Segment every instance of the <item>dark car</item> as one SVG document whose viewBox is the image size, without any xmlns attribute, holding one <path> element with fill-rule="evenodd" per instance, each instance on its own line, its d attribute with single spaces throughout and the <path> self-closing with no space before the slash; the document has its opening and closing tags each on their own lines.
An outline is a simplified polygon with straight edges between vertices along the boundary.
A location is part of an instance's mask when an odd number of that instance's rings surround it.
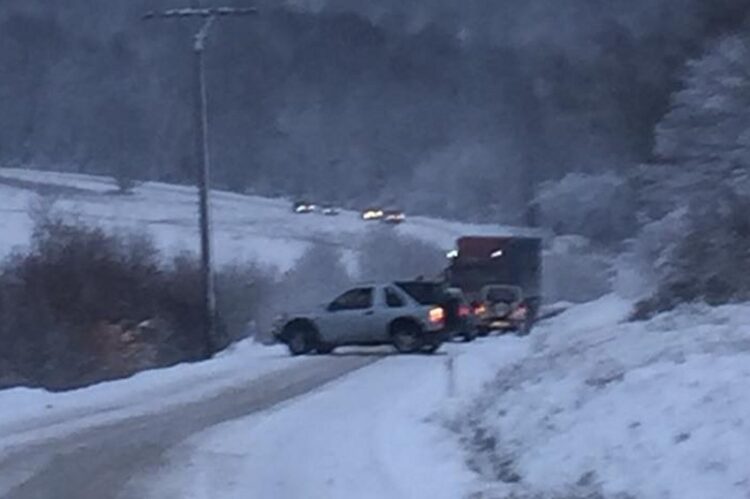
<svg viewBox="0 0 750 499">
<path fill-rule="evenodd" d="M 336 207 L 331 205 L 323 205 L 320 210 L 320 213 L 325 216 L 336 216 L 340 214 L 340 210 Z"/>
</svg>

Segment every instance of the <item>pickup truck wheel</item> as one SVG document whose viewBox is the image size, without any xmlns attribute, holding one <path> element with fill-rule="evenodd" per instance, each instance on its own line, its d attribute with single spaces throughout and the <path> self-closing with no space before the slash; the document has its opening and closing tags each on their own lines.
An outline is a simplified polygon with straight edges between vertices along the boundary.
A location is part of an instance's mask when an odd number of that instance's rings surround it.
<svg viewBox="0 0 750 499">
<path fill-rule="evenodd" d="M 291 354 L 295 356 L 303 355 L 312 352 L 312 335 L 310 331 L 300 327 L 296 327 L 288 333 L 287 341 L 287 345 Z"/>
<path fill-rule="evenodd" d="M 391 334 L 393 343 L 398 352 L 403 353 L 414 353 L 420 350 L 423 345 L 420 337 L 421 333 L 420 329 L 415 325 L 405 322 L 403 323 L 397 323 L 392 326 L 392 332 Z"/>
</svg>

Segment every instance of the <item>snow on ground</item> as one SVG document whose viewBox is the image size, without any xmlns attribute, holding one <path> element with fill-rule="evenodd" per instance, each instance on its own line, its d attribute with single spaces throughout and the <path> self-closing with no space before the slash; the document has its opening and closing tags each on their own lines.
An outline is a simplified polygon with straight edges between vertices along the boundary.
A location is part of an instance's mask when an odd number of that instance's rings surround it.
<svg viewBox="0 0 750 499">
<path fill-rule="evenodd" d="M 514 362 L 528 351 L 529 341 L 508 337 L 483 339 L 471 344 L 446 344 L 443 356 L 393 356 L 352 374 L 316 392 L 286 403 L 271 411 L 220 425 L 190 439 L 170 452 L 168 466 L 145 482 L 131 484 L 139 497 L 200 499 L 218 497 L 224 498 L 271 497 L 277 499 L 336 498 L 458 498 L 474 476 L 464 467 L 460 451 L 447 432 L 434 420 L 436 408 L 455 405 L 476 394 L 481 384 L 492 376 L 499 367 Z M 451 392 L 446 363 L 453 357 L 455 391 Z M 358 349 L 340 354 L 367 354 Z"/>
<path fill-rule="evenodd" d="M 54 207 L 65 212 L 74 213 L 84 220 L 111 228 L 140 229 L 148 231 L 164 251 L 198 251 L 196 188 L 149 182 L 136 188 L 132 196 L 115 195 L 115 184 L 110 178 L 42 171 L 0 168 L 0 258 L 14 248 L 28 243 L 31 225 L 27 208 L 37 195 L 27 188 L 34 184 L 41 184 L 54 194 L 56 186 L 60 192 Z M 287 270 L 311 243 L 325 244 L 343 251 L 349 262 L 360 238 L 379 223 L 363 223 L 356 212 L 344 211 L 337 217 L 293 214 L 289 200 L 266 198 L 216 191 L 211 194 L 216 258 L 221 263 L 250 260 Z M 405 224 L 394 229 L 448 249 L 452 248 L 458 235 L 469 235 L 522 233 L 523 229 L 493 225 L 474 225 L 412 216 Z"/>
<path fill-rule="evenodd" d="M 718 307 L 691 306 L 639 323 L 622 322 L 628 311 L 628 304 L 611 296 L 570 310 L 541 328 L 533 338 L 532 354 L 520 364 L 506 367 L 466 411 L 460 434 L 473 467 L 481 472 L 482 480 L 476 483 L 472 492 L 483 492 L 482 497 L 550 498 L 575 497 L 670 499 L 745 499 L 750 497 L 750 399 L 747 395 L 750 377 L 750 305 Z"/>
<path fill-rule="evenodd" d="M 595 302 L 577 306 L 539 326 L 530 338 L 492 337 L 470 344 L 447 344 L 444 356 L 394 356 L 270 411 L 217 426 L 186 441 L 167 456 L 167 466 L 144 482 L 130 484 L 140 497 L 201 499 L 210 497 L 349 498 L 546 498 L 745 499 L 750 496 L 750 433 L 747 429 L 750 401 L 746 395 L 750 379 L 750 305 L 711 308 L 693 305 L 639 324 L 625 322 L 632 304 L 611 295 Z M 455 363 L 455 396 L 451 396 L 447 362 L 452 357 Z"/>
<path fill-rule="evenodd" d="M 267 347 L 245 340 L 205 362 L 179 365 L 173 367 L 142 372 L 130 378 L 97 384 L 90 387 L 61 393 L 52 393 L 42 389 L 17 388 L 0 391 L 0 457 L 3 450 L 69 434 L 81 429 L 145 414 L 155 413 L 180 404 L 209 397 L 229 388 L 242 385 L 265 374 L 273 373 L 305 361 L 299 358 L 290 358 L 283 346 Z"/>
</svg>

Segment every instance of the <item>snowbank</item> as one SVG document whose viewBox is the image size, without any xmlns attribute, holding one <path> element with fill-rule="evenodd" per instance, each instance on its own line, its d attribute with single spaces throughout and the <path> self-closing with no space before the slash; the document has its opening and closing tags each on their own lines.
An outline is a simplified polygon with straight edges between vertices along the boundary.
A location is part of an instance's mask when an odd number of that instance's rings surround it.
<svg viewBox="0 0 750 499">
<path fill-rule="evenodd" d="M 13 446 L 27 444 L 70 433 L 89 426 L 107 423 L 139 415 L 157 412 L 169 407 L 208 397 L 228 388 L 241 385 L 262 375 L 281 370 L 306 360 L 297 358 L 290 358 L 283 347 L 265 347 L 247 340 L 237 344 L 209 361 L 191 364 L 182 364 L 169 368 L 141 372 L 131 378 L 98 384 L 87 388 L 61 393 L 52 393 L 42 389 L 17 388 L 0 391 L 0 452 Z"/>
<path fill-rule="evenodd" d="M 642 323 L 623 323 L 629 304 L 612 296 L 597 302 L 574 308 L 542 327 L 534 337 L 533 354 L 518 364 L 502 370 L 465 412 L 459 431 L 471 465 L 483 478 L 473 488 L 491 497 L 618 497 L 699 499 L 714 498 L 746 498 L 750 496 L 750 433 L 746 417 L 750 412 L 750 399 L 746 396 L 750 373 L 750 305 L 711 308 L 703 306 L 687 307 Z"/>
</svg>

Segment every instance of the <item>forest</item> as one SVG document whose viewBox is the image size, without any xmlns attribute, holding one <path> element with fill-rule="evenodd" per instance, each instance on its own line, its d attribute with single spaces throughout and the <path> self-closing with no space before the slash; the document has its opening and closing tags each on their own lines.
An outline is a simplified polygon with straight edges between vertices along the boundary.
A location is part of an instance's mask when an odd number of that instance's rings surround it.
<svg viewBox="0 0 750 499">
<path fill-rule="evenodd" d="M 613 174 L 630 178 L 643 164 L 681 161 L 684 154 L 701 153 L 703 146 L 683 149 L 681 130 L 692 95 L 685 87 L 713 77 L 692 72 L 722 71 L 720 42 L 743 51 L 750 5 L 741 0 L 643 0 L 619 3 L 591 0 L 490 1 L 396 0 L 375 2 L 298 0 L 284 3 L 228 1 L 229 5 L 259 7 L 257 17 L 222 20 L 212 33 L 207 52 L 213 180 L 217 188 L 275 196 L 304 197 L 345 206 L 379 203 L 456 219 L 522 223 L 541 190 L 569 174 Z M 146 11 L 184 6 L 189 0 L 4 0 L 0 12 L 0 164 L 110 175 L 121 178 L 192 183 L 194 178 L 193 91 L 191 37 L 197 26 L 185 21 L 142 21 Z M 714 49 L 720 51 L 710 61 L 691 63 Z"/>
</svg>

